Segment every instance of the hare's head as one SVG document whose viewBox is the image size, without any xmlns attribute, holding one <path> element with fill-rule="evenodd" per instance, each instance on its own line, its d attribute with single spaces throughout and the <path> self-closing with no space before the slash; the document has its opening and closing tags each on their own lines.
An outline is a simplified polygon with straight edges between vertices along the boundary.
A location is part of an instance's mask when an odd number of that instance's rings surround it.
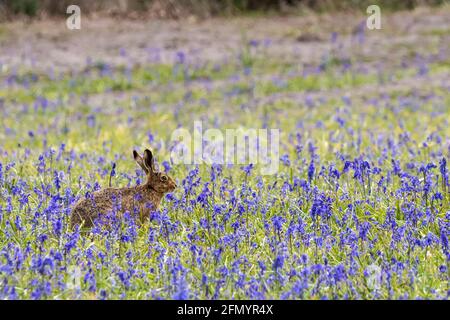
<svg viewBox="0 0 450 320">
<path fill-rule="evenodd" d="M 151 150 L 145 149 L 143 157 L 138 154 L 134 149 L 133 154 L 135 160 L 145 172 L 147 176 L 147 180 L 146 185 L 150 189 L 152 189 L 159 193 L 165 193 L 173 191 L 177 186 L 174 180 L 170 177 L 164 172 L 156 172 L 154 168 L 154 160 Z"/>
</svg>

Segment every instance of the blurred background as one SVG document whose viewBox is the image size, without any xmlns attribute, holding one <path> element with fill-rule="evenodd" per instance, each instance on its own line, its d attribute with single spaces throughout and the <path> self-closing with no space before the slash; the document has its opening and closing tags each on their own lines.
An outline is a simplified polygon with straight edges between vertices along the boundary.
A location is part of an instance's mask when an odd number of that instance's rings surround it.
<svg viewBox="0 0 450 320">
<path fill-rule="evenodd" d="M 39 147 L 65 140 L 68 146 L 84 150 L 98 149 L 97 142 L 112 139 L 115 151 L 123 153 L 130 148 L 127 137 L 153 145 L 157 139 L 167 142 L 172 131 L 180 126 L 191 127 L 194 117 L 213 127 L 255 126 L 284 128 L 287 134 L 306 124 L 312 129 L 308 134 L 322 140 L 321 131 L 312 130 L 333 119 L 334 110 L 340 110 L 336 101 L 344 101 L 350 110 L 363 113 L 361 107 L 387 97 L 421 95 L 425 97 L 449 89 L 450 7 L 447 0 L 394 0 L 390 1 L 322 0 L 235 0 L 217 1 L 195 0 L 116 0 L 110 1 L 2 0 L 0 6 L 0 110 L 6 115 L 1 122 L 0 138 L 6 151 L 16 145 Z M 367 26 L 367 6 L 375 2 L 381 8 L 381 30 L 371 30 Z M 81 12 L 81 30 L 72 30 L 67 27 L 67 7 L 71 4 L 79 5 Z M 47 141 L 35 139 L 34 131 L 46 133 Z M 32 107 L 42 118 L 29 115 L 26 110 Z M 22 117 L 30 116 L 28 125 Z"/>
<path fill-rule="evenodd" d="M 188 16 L 194 16 L 200 18 L 205 18 L 215 16 L 227 16 L 241 14 L 275 12 L 285 14 L 291 14 L 309 10 L 319 11 L 344 10 L 363 10 L 371 4 L 376 4 L 387 10 L 413 9 L 418 6 L 433 5 L 442 5 L 446 0 L 380 0 L 376 1 L 368 0 L 98 0 L 94 1 L 86 0 L 73 1 L 69 0 L 1 0 L 0 5 L 0 18 L 5 19 L 20 15 L 35 17 L 64 15 L 67 7 L 71 4 L 78 4 L 85 13 L 102 13 L 126 15 L 135 17 L 144 15 L 162 18 L 182 18 Z"/>
</svg>

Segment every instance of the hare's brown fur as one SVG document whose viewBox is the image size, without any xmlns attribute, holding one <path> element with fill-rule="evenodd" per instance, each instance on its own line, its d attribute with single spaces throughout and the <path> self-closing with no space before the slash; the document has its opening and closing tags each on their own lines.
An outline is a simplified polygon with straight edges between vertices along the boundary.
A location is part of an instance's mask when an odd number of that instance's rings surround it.
<svg viewBox="0 0 450 320">
<path fill-rule="evenodd" d="M 148 218 L 152 210 L 157 210 L 164 194 L 168 192 L 173 191 L 176 187 L 176 183 L 164 173 L 160 172 L 155 172 L 154 167 L 152 151 L 145 150 L 143 159 L 136 151 L 133 152 L 135 160 L 142 168 L 147 175 L 147 179 L 146 183 L 138 186 L 127 188 L 106 188 L 93 193 L 93 194 L 80 200 L 74 207 L 71 213 L 71 218 L 70 222 L 71 226 L 81 225 L 85 227 L 89 227 L 93 226 L 95 220 L 109 213 L 117 212 L 120 215 L 127 211 L 131 214 L 138 217 L 141 222 Z"/>
</svg>

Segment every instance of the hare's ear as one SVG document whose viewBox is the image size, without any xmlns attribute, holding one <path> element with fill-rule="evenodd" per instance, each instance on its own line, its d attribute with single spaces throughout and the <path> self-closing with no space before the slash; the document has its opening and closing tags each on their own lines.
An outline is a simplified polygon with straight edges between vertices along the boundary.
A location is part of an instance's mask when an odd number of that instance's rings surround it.
<svg viewBox="0 0 450 320">
<path fill-rule="evenodd" d="M 144 152 L 144 163 L 145 165 L 148 169 L 150 173 L 154 173 L 155 172 L 154 165 L 154 160 L 152 152 L 150 150 L 146 149 Z"/>
<path fill-rule="evenodd" d="M 144 171 L 147 175 L 149 172 L 149 171 L 147 167 L 145 166 L 143 158 L 134 150 L 133 151 L 133 155 L 135 160 L 140 166 Z"/>
</svg>

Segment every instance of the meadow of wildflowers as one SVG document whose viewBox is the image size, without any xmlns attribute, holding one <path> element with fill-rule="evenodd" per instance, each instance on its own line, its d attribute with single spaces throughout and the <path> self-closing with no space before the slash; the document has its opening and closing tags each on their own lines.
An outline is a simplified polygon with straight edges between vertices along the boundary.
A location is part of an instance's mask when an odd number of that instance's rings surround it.
<svg viewBox="0 0 450 320">
<path fill-rule="evenodd" d="M 274 39 L 260 38 L 242 42 L 239 48 L 223 59 L 208 61 L 196 58 L 195 53 L 178 49 L 170 62 L 160 61 L 157 49 L 148 50 L 148 64 L 135 63 L 125 47 L 116 53 L 124 62 L 118 65 L 90 58 L 78 72 L 52 70 L 38 71 L 28 67 L 11 68 L 0 60 L 0 299 L 445 299 L 450 296 L 450 179 L 450 66 L 448 30 L 428 35 L 434 39 L 423 54 L 417 42 L 397 59 L 387 60 L 363 51 L 368 31 L 362 29 L 350 35 L 331 33 L 317 63 L 299 64 L 296 60 L 302 49 L 287 51 L 283 57 L 271 53 L 279 44 Z M 193 131 L 193 120 L 202 121 L 203 128 L 278 128 L 280 132 L 280 165 L 277 174 L 262 176 L 253 165 L 174 165 L 170 160 L 171 133 L 181 126 Z M 132 149 L 142 150 L 151 147 L 159 166 L 177 181 L 178 188 L 165 196 L 159 210 L 151 214 L 149 223 L 139 225 L 127 214 L 112 229 L 72 230 L 68 226 L 70 211 L 77 200 L 100 188 L 130 186 L 142 183 L 145 177 L 132 158 Z"/>
</svg>

